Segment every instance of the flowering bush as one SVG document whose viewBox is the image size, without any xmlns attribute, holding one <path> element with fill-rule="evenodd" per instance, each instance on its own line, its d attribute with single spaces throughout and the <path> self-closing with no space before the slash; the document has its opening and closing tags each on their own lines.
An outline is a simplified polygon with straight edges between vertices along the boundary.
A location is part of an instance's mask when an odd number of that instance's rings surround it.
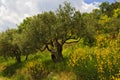
<svg viewBox="0 0 120 80">
<path fill-rule="evenodd" d="M 107 38 L 103 36 L 99 36 L 98 35 L 97 40 L 96 46 L 89 48 L 90 47 L 84 48 L 79 48 L 74 51 L 69 60 L 68 63 L 69 66 L 72 67 L 73 71 L 75 72 L 78 77 L 78 79 L 87 80 L 118 80 L 116 79 L 120 78 L 120 49 L 118 45 L 118 41 L 117 39 L 111 40 L 113 39 L 107 39 Z"/>
<path fill-rule="evenodd" d="M 34 80 L 39 80 L 44 77 L 48 74 L 48 71 L 46 69 L 44 64 L 40 61 L 32 61 L 27 63 L 27 68 L 29 73 L 32 77 Z"/>
</svg>

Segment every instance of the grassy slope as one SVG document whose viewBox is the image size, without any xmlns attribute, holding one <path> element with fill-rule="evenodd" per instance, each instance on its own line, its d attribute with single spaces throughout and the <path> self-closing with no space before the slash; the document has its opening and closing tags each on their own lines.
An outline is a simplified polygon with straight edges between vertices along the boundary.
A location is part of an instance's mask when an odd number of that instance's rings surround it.
<svg viewBox="0 0 120 80">
<path fill-rule="evenodd" d="M 73 48 L 73 45 L 66 45 L 64 48 L 63 54 L 65 58 L 65 60 L 63 62 L 57 63 L 56 64 L 52 62 L 50 55 L 51 54 L 47 51 L 40 53 L 42 52 L 40 52 L 30 55 L 27 61 L 23 61 L 25 60 L 25 57 L 22 56 L 22 63 L 19 64 L 15 63 L 15 60 L 11 58 L 10 58 L 7 60 L 3 59 L 5 58 L 0 57 L 0 80 L 32 80 L 32 79 L 29 74 L 28 75 L 26 68 L 27 68 L 26 64 L 27 66 L 27 63 L 34 61 L 42 61 L 49 72 L 49 75 L 45 76 L 46 77 L 42 79 L 47 80 L 68 80 L 66 79 L 72 80 L 76 78 L 75 74 L 74 74 L 68 66 L 67 63 L 67 58 L 71 52 L 70 50 Z M 67 48 L 65 47 L 70 46 L 72 47 Z"/>
<path fill-rule="evenodd" d="M 99 54 L 101 54 L 99 50 L 102 50 L 99 48 L 97 49 L 96 47 L 94 50 L 94 47 L 90 48 L 89 47 L 85 47 L 79 43 L 75 45 L 71 44 L 68 44 L 64 46 L 63 54 L 65 59 L 64 60 L 63 62 L 57 63 L 53 63 L 51 59 L 50 54 L 48 51 L 41 52 L 35 53 L 37 54 L 30 55 L 27 61 L 23 61 L 25 60 L 25 57 L 22 57 L 22 63 L 18 64 L 16 64 L 14 59 L 5 60 L 4 58 L 0 57 L 0 80 L 32 80 L 34 79 L 31 76 L 28 71 L 28 68 L 32 69 L 30 70 L 32 71 L 33 68 L 29 68 L 31 67 L 30 66 L 34 67 L 34 69 L 33 71 L 38 71 L 40 72 L 42 68 L 41 67 L 41 65 L 45 65 L 43 66 L 45 69 L 41 71 L 44 73 L 40 73 L 38 78 L 34 80 L 68 80 L 77 80 L 77 76 L 81 75 L 82 76 L 78 78 L 81 80 L 87 80 L 90 78 L 93 80 L 97 80 L 92 78 L 99 77 L 100 75 L 101 79 L 106 80 L 105 78 L 108 73 L 105 73 L 109 71 L 110 71 L 114 74 L 113 72 L 118 73 L 118 77 L 120 77 L 120 72 L 117 71 L 120 71 L 120 65 L 119 67 L 120 62 L 120 57 L 117 57 L 120 55 L 118 55 L 119 53 L 115 55 L 113 54 L 112 56 L 111 54 L 109 55 L 113 57 L 108 57 L 109 58 L 107 60 L 107 55 L 105 59 L 104 58 L 105 56 L 103 55 L 103 60 L 101 56 L 100 60 L 98 57 L 98 62 L 96 62 L 97 57 L 94 57 L 97 55 L 93 53 L 94 51 L 98 51 Z M 77 61 L 77 57 L 76 54 L 83 57 L 79 58 L 80 62 L 82 59 L 82 58 L 84 59 L 80 64 L 75 62 L 76 59 Z M 99 72 L 99 67 L 100 69 L 103 68 L 108 65 L 108 68 L 105 68 L 104 76 L 103 73 Z M 71 58 L 71 62 L 72 61 L 74 62 L 70 63 L 77 66 L 72 67 L 68 66 L 70 58 Z M 34 73 L 34 76 L 37 76 L 38 72 L 31 72 L 32 73 Z M 111 80 L 119 80 L 119 78 L 115 78 L 112 75 L 113 79 Z M 109 69 L 108 70 L 110 63 L 112 68 L 113 66 L 112 71 L 111 69 Z M 89 54 L 89 51 L 92 50 L 92 53 Z M 112 60 L 111 63 L 107 62 L 107 61 Z M 115 57 L 115 59 L 114 60 L 110 59 L 112 58 Z M 83 52 L 86 55 L 81 55 Z M 38 64 L 37 67 L 35 67 L 36 63 Z M 69 55 L 73 54 L 72 57 Z M 103 53 L 105 52 L 102 49 Z M 101 62 L 105 62 L 106 63 L 101 63 Z M 78 67 L 76 64 L 79 64 Z M 77 53 L 81 53 L 81 54 L 77 54 Z M 93 73 L 96 72 L 97 70 L 97 73 Z M 107 50 L 106 48 L 105 51 Z M 42 77 L 41 79 L 39 78 Z M 117 61 L 118 59 L 119 61 Z M 100 67 L 98 66 L 102 66 Z M 79 69 L 79 73 L 78 71 Z M 116 63 L 113 63 L 114 62 Z M 98 63 L 100 64 L 97 64 Z M 116 65 L 113 65 L 114 64 Z M 87 66 L 89 67 L 86 67 Z M 38 70 L 35 70 L 36 69 Z"/>
</svg>

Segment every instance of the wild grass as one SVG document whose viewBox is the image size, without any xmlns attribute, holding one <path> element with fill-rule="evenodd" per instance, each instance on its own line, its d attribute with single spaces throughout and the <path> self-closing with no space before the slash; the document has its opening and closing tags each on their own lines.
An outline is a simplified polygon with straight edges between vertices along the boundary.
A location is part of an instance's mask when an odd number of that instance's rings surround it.
<svg viewBox="0 0 120 80">
<path fill-rule="evenodd" d="M 76 44 L 65 44 L 63 52 L 64 57 L 64 61 L 58 63 L 54 63 L 51 59 L 51 55 L 48 51 L 42 52 L 38 52 L 29 56 L 28 60 L 26 62 L 24 56 L 22 56 L 22 63 L 16 63 L 14 59 L 10 58 L 7 60 L 6 60 L 2 57 L 0 57 L 0 79 L 3 80 L 119 80 L 120 78 L 120 50 L 118 41 L 120 40 L 116 39 L 112 40 L 111 39 L 107 39 L 106 36 L 100 35 L 102 36 L 98 36 L 97 39 L 96 45 L 92 46 L 93 47 L 86 46 L 83 44 L 83 40 L 82 39 Z"/>
</svg>

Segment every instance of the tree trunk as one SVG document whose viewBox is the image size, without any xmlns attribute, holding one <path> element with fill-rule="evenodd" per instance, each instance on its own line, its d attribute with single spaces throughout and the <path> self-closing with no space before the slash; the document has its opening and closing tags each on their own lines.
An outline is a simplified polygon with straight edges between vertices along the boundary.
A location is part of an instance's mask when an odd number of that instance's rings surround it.
<svg viewBox="0 0 120 80">
<path fill-rule="evenodd" d="M 61 43 L 60 45 L 60 42 L 56 39 L 52 39 L 54 40 L 51 40 L 50 44 L 46 45 L 46 48 L 49 49 L 47 50 L 51 52 L 51 58 L 53 61 L 54 62 L 64 61 L 62 60 L 64 59 L 62 53 L 63 48 L 62 50 L 63 44 Z"/>
<path fill-rule="evenodd" d="M 20 55 L 16 55 L 16 59 L 17 63 L 20 63 L 21 61 L 21 56 Z"/>
<path fill-rule="evenodd" d="M 57 52 L 60 60 L 61 62 L 63 60 L 62 49 L 63 51 L 62 46 L 59 42 L 57 46 Z"/>
<path fill-rule="evenodd" d="M 51 51 L 51 57 L 53 61 L 54 62 L 58 62 L 63 60 L 62 49 L 63 44 L 62 46 L 56 39 L 55 42 L 54 46 L 56 50 Z"/>
<path fill-rule="evenodd" d="M 56 53 L 52 52 L 54 53 L 51 53 L 51 58 L 53 62 L 58 62 L 57 58 Z"/>
<path fill-rule="evenodd" d="M 28 56 L 27 54 L 25 59 L 27 62 Z"/>
<path fill-rule="evenodd" d="M 14 44 L 13 47 L 13 51 L 15 55 L 16 59 L 16 62 L 19 63 L 21 62 L 21 52 L 17 44 Z"/>
<path fill-rule="evenodd" d="M 63 60 L 63 56 L 61 52 L 55 51 L 57 52 L 52 52 L 51 55 L 51 59 L 52 57 L 53 62 L 58 62 Z"/>
</svg>

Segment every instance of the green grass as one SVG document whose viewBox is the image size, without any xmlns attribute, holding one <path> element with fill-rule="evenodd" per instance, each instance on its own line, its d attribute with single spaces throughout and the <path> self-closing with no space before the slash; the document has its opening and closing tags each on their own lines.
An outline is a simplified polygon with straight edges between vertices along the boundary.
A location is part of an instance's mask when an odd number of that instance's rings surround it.
<svg viewBox="0 0 120 80">
<path fill-rule="evenodd" d="M 22 63 L 16 63 L 15 59 L 10 58 L 7 60 L 6 60 L 2 57 L 0 57 L 0 80 L 101 80 L 99 79 L 106 80 L 111 79 L 115 80 L 119 80 L 120 76 L 120 60 L 119 53 L 113 53 L 109 55 L 104 59 L 104 56 L 100 58 L 97 58 L 95 52 L 96 51 L 98 51 L 98 54 L 104 53 L 107 49 L 106 47 L 105 49 L 92 47 L 85 46 L 81 43 L 83 42 L 81 40 L 79 43 L 72 45 L 74 44 L 66 44 L 65 43 L 63 52 L 64 58 L 63 62 L 55 63 L 51 60 L 51 54 L 47 51 L 42 52 L 38 52 L 34 54 L 29 55 L 28 59 L 29 60 L 25 61 L 25 56 L 22 56 Z M 99 70 L 100 66 L 103 68 L 104 72 L 105 73 L 99 72 Z M 109 69 L 109 64 L 112 68 L 112 70 Z M 91 56 L 92 60 L 90 58 Z M 114 60 L 111 59 L 114 58 Z M 103 63 L 103 64 L 101 63 L 102 61 Z M 105 77 L 108 76 L 108 78 Z M 101 51 L 98 50 L 103 50 Z M 108 73 L 109 75 L 107 75 Z M 70 62 L 71 61 L 73 62 Z M 32 65 L 33 64 L 35 65 Z M 72 66 L 73 65 L 75 66 Z M 109 73 L 110 71 L 110 74 Z M 102 75 L 103 74 L 105 75 Z"/>
<path fill-rule="evenodd" d="M 46 79 L 51 80 L 59 80 L 61 77 L 64 78 L 64 75 L 66 79 L 70 77 L 67 75 L 71 75 L 71 79 L 75 77 L 72 77 L 72 75 L 75 76 L 73 72 L 72 72 L 70 68 L 67 64 L 68 57 L 71 53 L 71 51 L 70 51 L 72 48 L 73 47 L 65 48 L 63 52 L 64 57 L 64 61 L 63 62 L 55 63 L 51 60 L 51 54 L 47 51 L 42 52 L 38 52 L 34 54 L 29 55 L 28 59 L 29 60 L 25 61 L 25 57 L 23 55 L 22 58 L 22 63 L 19 63 L 19 64 L 15 62 L 15 59 L 10 58 L 7 60 L 6 60 L 2 57 L 0 57 L 0 80 L 2 77 L 2 80 L 8 80 L 6 79 L 13 80 L 32 80 L 31 76 L 30 75 L 26 69 L 27 67 L 26 68 L 27 63 L 34 61 L 42 61 L 42 62 L 45 66 L 45 67 L 49 73 L 46 77 L 45 75 L 45 78 L 42 78 L 46 80 Z"/>
</svg>

